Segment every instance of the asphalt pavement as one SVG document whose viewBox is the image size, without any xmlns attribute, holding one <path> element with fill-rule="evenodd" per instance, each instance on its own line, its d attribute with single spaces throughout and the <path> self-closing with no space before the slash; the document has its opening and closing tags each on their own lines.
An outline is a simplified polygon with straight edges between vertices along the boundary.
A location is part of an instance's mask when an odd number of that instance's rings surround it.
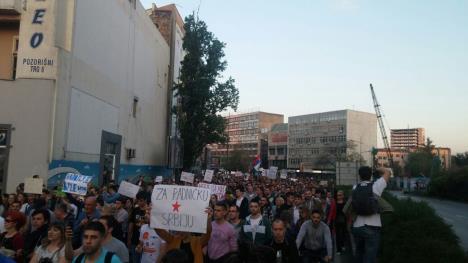
<svg viewBox="0 0 468 263">
<path fill-rule="evenodd" d="M 446 223 L 452 226 L 455 232 L 460 239 L 461 245 L 464 250 L 468 252 L 468 204 L 457 202 L 432 198 L 406 195 L 399 191 L 389 191 L 393 194 L 399 198 L 410 198 L 416 201 L 424 201 L 434 208 L 436 212 L 439 216 L 443 218 Z"/>
</svg>

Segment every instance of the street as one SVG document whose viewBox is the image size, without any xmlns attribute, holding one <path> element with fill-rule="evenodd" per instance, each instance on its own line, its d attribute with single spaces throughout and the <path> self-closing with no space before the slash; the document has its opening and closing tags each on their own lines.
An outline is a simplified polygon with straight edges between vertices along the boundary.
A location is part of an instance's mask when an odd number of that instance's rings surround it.
<svg viewBox="0 0 468 263">
<path fill-rule="evenodd" d="M 464 250 L 468 250 L 468 204 L 432 198 L 413 196 L 406 195 L 401 192 L 397 191 L 391 191 L 389 192 L 401 199 L 409 197 L 416 201 L 424 201 L 428 203 L 431 207 L 435 209 L 436 213 L 443 218 L 446 223 L 452 225 L 455 232 L 460 239 L 461 245 Z"/>
</svg>

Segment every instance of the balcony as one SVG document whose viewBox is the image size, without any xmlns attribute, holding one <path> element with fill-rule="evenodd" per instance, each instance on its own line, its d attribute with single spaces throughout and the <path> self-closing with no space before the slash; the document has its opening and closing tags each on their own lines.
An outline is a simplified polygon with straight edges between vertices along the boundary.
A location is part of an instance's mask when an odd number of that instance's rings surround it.
<svg viewBox="0 0 468 263">
<path fill-rule="evenodd" d="M 0 15 L 17 15 L 22 13 L 22 0 L 0 0 Z"/>
</svg>

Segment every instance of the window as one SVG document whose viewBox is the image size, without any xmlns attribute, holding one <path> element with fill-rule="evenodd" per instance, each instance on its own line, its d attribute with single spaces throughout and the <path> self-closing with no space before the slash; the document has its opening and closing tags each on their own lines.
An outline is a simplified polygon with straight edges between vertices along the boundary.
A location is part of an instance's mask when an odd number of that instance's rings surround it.
<svg viewBox="0 0 468 263">
<path fill-rule="evenodd" d="M 12 75 L 11 77 L 13 80 L 16 79 L 16 75 L 17 57 L 19 44 L 19 40 L 18 36 L 14 36 L 13 38 L 12 49 Z"/>
<path fill-rule="evenodd" d="M 269 155 L 275 155 L 276 154 L 275 149 L 276 148 L 269 148 Z"/>
<path fill-rule="evenodd" d="M 278 147 L 277 150 L 277 155 L 285 155 L 285 148 L 283 147 Z"/>
<path fill-rule="evenodd" d="M 132 111 L 132 115 L 135 119 L 136 117 L 138 107 L 138 103 L 139 99 L 137 96 L 134 96 L 133 100 Z"/>
</svg>

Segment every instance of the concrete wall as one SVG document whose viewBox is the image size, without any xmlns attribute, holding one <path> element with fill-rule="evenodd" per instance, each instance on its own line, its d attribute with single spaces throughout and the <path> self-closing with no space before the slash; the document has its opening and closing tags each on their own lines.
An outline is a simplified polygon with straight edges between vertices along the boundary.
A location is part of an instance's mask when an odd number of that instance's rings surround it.
<svg viewBox="0 0 468 263">
<path fill-rule="evenodd" d="M 19 32 L 19 23 L 17 24 L 0 24 L 0 79 L 12 79 L 13 59 L 13 37 L 18 36 Z"/>
<path fill-rule="evenodd" d="M 54 81 L 50 80 L 34 80 L 22 79 L 14 81 L 0 81 L 0 86 L 2 94 L 0 97 L 0 124 L 12 124 L 11 141 L 11 146 L 8 167 L 7 188 L 6 192 L 14 192 L 18 184 L 24 182 L 24 178 L 29 177 L 35 174 L 43 175 L 47 174 L 48 164 L 48 154 L 50 143 L 50 135 L 52 95 L 55 85 Z"/>
<path fill-rule="evenodd" d="M 95 122 L 90 122 L 90 113 L 85 104 L 72 106 L 71 101 L 76 101 L 71 94 L 72 88 L 90 98 L 84 101 L 93 101 L 96 109 L 116 108 L 118 114 L 115 133 L 122 135 L 122 148 L 121 163 L 139 165 L 165 165 L 166 152 L 167 80 L 169 61 L 169 47 L 140 4 L 134 10 L 129 1 L 121 0 L 94 1 L 90 0 L 76 1 L 73 33 L 73 47 L 71 52 L 62 51 L 58 54 L 62 61 L 60 68 L 59 92 L 57 102 L 57 108 L 54 150 L 54 160 L 99 162 L 99 151 L 92 142 L 100 141 L 100 133 L 95 131 L 105 128 L 95 125 L 99 118 L 95 118 Z M 83 128 L 96 130 L 85 136 L 73 129 L 84 123 L 94 124 Z M 136 159 L 127 160 L 125 156 L 125 148 L 136 148 Z M 134 97 L 138 98 L 136 117 L 132 114 Z M 81 140 L 83 145 L 78 150 L 72 145 L 79 145 Z M 80 110 L 71 113 L 69 109 L 81 109 Z"/>
</svg>

